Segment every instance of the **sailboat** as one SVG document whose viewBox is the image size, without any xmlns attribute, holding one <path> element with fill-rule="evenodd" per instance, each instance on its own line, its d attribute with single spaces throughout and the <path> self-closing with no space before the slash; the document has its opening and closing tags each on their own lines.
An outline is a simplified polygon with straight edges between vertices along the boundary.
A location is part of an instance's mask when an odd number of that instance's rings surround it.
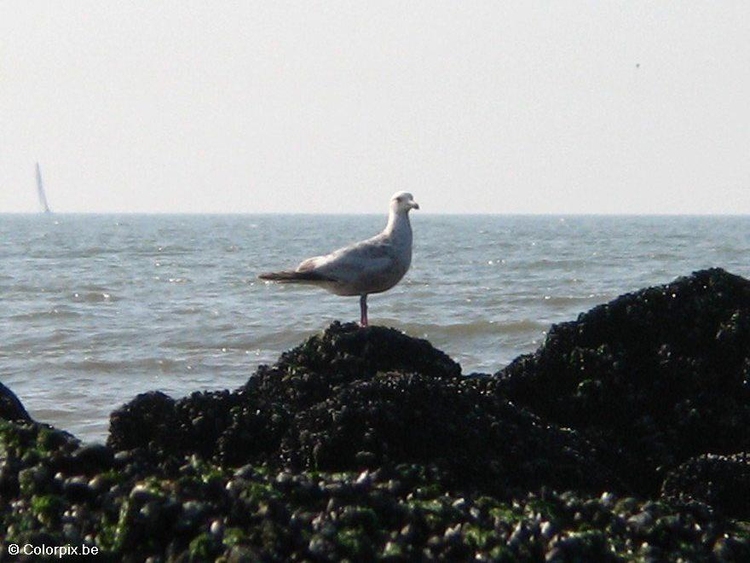
<svg viewBox="0 0 750 563">
<path fill-rule="evenodd" d="M 43 184 L 41 169 L 39 164 L 37 161 L 36 166 L 36 171 L 37 189 L 40 206 L 44 214 L 50 214 L 51 212 L 46 196 Z"/>
</svg>

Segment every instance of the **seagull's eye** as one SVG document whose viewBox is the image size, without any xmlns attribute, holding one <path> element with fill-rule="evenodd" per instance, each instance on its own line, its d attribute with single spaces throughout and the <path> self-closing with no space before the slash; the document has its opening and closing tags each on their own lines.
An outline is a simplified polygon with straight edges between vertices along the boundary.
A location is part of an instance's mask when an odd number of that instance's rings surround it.
<svg viewBox="0 0 750 563">
<path fill-rule="evenodd" d="M 395 199 L 399 202 L 399 203 L 403 201 L 403 198 L 400 196 Z"/>
</svg>

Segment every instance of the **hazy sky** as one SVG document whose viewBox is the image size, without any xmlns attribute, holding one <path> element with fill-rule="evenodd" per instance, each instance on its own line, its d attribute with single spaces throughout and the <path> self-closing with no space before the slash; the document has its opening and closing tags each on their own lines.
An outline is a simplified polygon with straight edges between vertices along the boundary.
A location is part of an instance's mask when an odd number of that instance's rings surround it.
<svg viewBox="0 0 750 563">
<path fill-rule="evenodd" d="M 383 212 L 393 191 L 411 190 L 425 212 L 550 213 L 750 213 L 750 1 L 717 2 L 561 1 L 514 2 L 426 1 L 317 2 L 67 1 L 0 0 L 0 212 L 37 211 L 33 163 L 41 161 L 51 207 L 60 212 Z"/>
</svg>

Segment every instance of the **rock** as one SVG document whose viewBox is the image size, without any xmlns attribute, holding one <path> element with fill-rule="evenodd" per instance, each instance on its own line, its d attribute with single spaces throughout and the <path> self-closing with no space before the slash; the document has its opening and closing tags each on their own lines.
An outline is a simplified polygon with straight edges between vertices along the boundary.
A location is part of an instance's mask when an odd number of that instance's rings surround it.
<svg viewBox="0 0 750 563">
<path fill-rule="evenodd" d="M 127 450 L 139 447 L 147 447 L 151 441 L 157 441 L 165 446 L 169 446 L 169 438 L 178 430 L 174 413 L 174 400 L 162 392 L 154 391 L 137 395 L 131 402 L 113 412 L 110 416 L 110 430 L 107 444 L 116 449 Z"/>
<path fill-rule="evenodd" d="M 117 449 L 142 448 L 160 455 L 187 455 L 195 453 L 235 466 L 255 461 L 277 459 L 282 439 L 290 429 L 292 420 L 298 413 L 326 399 L 341 385 L 373 377 L 380 371 L 419 369 L 421 373 L 440 380 L 460 378 L 460 366 L 424 340 L 409 337 L 393 329 L 374 327 L 362 329 L 353 324 L 342 325 L 335 322 L 321 335 L 313 336 L 300 346 L 284 354 L 272 368 L 261 367 L 244 387 L 234 392 L 214 392 L 196 393 L 176 401 L 160 392 L 142 394 L 111 414 L 108 445 Z"/>
<path fill-rule="evenodd" d="M 104 471 L 111 468 L 114 462 L 114 451 L 110 448 L 104 445 L 96 443 L 82 445 L 71 454 L 72 462 L 77 468 L 79 472 L 86 474 L 92 474 Z"/>
<path fill-rule="evenodd" d="M 646 495 L 657 494 L 663 476 L 659 472 L 661 467 L 672 467 L 702 452 L 728 453 L 750 450 L 750 433 L 736 430 L 750 426 L 750 281 L 718 269 L 697 272 L 668 284 L 625 295 L 579 316 L 578 320 L 553 326 L 539 352 L 521 357 L 497 374 L 496 392 L 546 419 L 575 429 L 609 446 L 609 463 L 633 491 Z"/>
<path fill-rule="evenodd" d="M 107 444 L 115 450 L 141 449 L 161 459 L 196 454 L 206 459 L 217 458 L 230 465 L 239 466 L 258 459 L 263 453 L 278 446 L 281 437 L 273 429 L 274 425 L 283 422 L 276 414 L 274 405 L 262 404 L 257 398 L 241 390 L 234 392 L 196 392 L 187 397 L 175 400 L 159 392 L 141 394 L 127 404 L 113 412 L 110 417 L 110 430 Z"/>
<path fill-rule="evenodd" d="M 362 328 L 353 323 L 341 324 L 335 321 L 324 333 L 310 338 L 303 345 L 283 354 L 276 366 L 281 369 L 287 371 L 291 368 L 319 372 L 341 379 L 369 379 L 378 372 L 390 371 L 419 372 L 432 377 L 444 379 L 456 378 L 461 375 L 461 367 L 444 353 L 434 348 L 427 340 L 415 338 L 391 328 L 373 326 Z"/>
<path fill-rule="evenodd" d="M 750 454 L 742 453 L 728 456 L 706 455 L 692 458 L 670 471 L 664 481 L 661 492 L 663 497 L 688 501 L 696 501 L 708 504 L 729 516 L 750 521 Z"/>
<path fill-rule="evenodd" d="M 546 423 L 488 391 L 489 377 L 461 378 L 459 366 L 424 340 L 412 338 L 393 329 L 336 324 L 283 356 L 272 368 L 262 369 L 241 389 L 231 393 L 197 393 L 176 401 L 157 393 L 141 395 L 112 415 L 109 445 L 118 448 L 144 448 L 162 457 L 193 454 L 230 466 L 260 463 L 297 470 L 351 470 L 376 469 L 384 464 L 417 463 L 436 465 L 445 479 L 457 486 L 470 486 L 500 494 L 543 485 L 594 491 L 616 485 L 610 471 L 597 460 L 597 448 L 576 433 Z"/>
<path fill-rule="evenodd" d="M 328 397 L 335 387 L 358 381 L 370 379 L 378 373 L 392 372 L 411 373 L 417 372 L 436 379 L 445 380 L 455 379 L 461 377 L 461 367 L 443 352 L 436 349 L 426 340 L 411 337 L 391 328 L 373 326 L 362 329 L 354 323 L 342 324 L 334 322 L 322 334 L 311 337 L 303 344 L 283 354 L 277 363 L 271 368 L 262 366 L 246 385 L 245 390 L 262 398 L 266 401 L 282 403 L 295 413 Z"/>
<path fill-rule="evenodd" d="M 73 503 L 81 503 L 95 496 L 95 492 L 89 485 L 87 480 L 82 477 L 74 477 L 64 481 L 62 488 L 62 493 Z"/>
<path fill-rule="evenodd" d="M 612 474 L 597 460 L 595 448 L 574 432 L 543 423 L 538 418 L 487 392 L 481 380 L 443 380 L 420 374 L 385 373 L 340 387 L 325 400 L 297 415 L 283 442 L 281 455 L 291 467 L 332 471 L 374 469 L 389 463 L 435 464 L 447 483 L 459 488 L 467 486 L 499 495 L 507 494 L 508 490 L 527 490 L 545 485 L 555 488 L 575 488 L 581 490 L 600 490 L 612 484 Z"/>
<path fill-rule="evenodd" d="M 15 421 L 30 421 L 32 420 L 21 402 L 13 392 L 7 387 L 0 382 L 0 419 Z"/>
</svg>

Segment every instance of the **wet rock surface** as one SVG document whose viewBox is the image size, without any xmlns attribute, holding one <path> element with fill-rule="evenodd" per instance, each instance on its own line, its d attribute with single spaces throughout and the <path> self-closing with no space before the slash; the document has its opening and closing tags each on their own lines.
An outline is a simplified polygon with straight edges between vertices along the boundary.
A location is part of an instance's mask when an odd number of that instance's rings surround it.
<svg viewBox="0 0 750 563">
<path fill-rule="evenodd" d="M 1 383 L 0 384 L 0 419 L 5 420 L 30 421 L 31 419 L 23 405 L 17 397 L 11 390 Z"/>
<path fill-rule="evenodd" d="M 669 471 L 662 486 L 662 495 L 667 498 L 697 500 L 713 507 L 730 516 L 750 520 L 750 454 L 743 453 L 729 456 L 724 456 L 709 454 L 690 459 Z"/>
<path fill-rule="evenodd" d="M 519 560 L 538 561 L 750 560 L 749 472 L 747 456 L 750 415 L 750 283 L 717 268 L 625 296 L 551 329 L 544 347 L 494 375 L 463 377 L 458 365 L 427 342 L 385 328 L 335 324 L 256 372 L 240 390 L 196 393 L 178 400 L 157 392 L 140 395 L 112 414 L 108 444 L 83 444 L 69 434 L 15 415 L 0 421 L 0 530 L 0 561 L 9 557 L 9 543 L 96 546 L 102 560 L 208 561 L 223 557 L 229 561 Z"/>
<path fill-rule="evenodd" d="M 750 450 L 750 432 L 738 430 L 750 426 L 750 282 L 719 269 L 701 271 L 668 284 L 625 295 L 579 316 L 576 321 L 552 326 L 543 346 L 534 354 L 520 357 L 498 375 L 497 392 L 545 419 L 575 429 L 607 446 L 608 463 L 634 492 L 644 495 L 656 494 L 664 477 L 662 471 L 703 453 L 730 454 Z"/>
<path fill-rule="evenodd" d="M 598 491 L 613 484 L 614 477 L 597 459 L 595 447 L 579 434 L 551 425 L 493 393 L 486 378 L 463 378 L 458 365 L 424 340 L 414 339 L 392 329 L 333 324 L 328 330 L 282 356 L 274 367 L 262 367 L 246 386 L 234 392 L 197 393 L 176 401 L 160 393 L 145 393 L 112 414 L 109 444 L 118 450 L 142 448 L 156 460 L 192 454 L 223 466 L 239 466 L 253 463 L 299 471 L 358 471 L 401 463 L 434 464 L 444 482 L 499 495 L 545 486 Z M 380 349 L 388 351 L 383 357 L 374 352 Z"/>
</svg>

